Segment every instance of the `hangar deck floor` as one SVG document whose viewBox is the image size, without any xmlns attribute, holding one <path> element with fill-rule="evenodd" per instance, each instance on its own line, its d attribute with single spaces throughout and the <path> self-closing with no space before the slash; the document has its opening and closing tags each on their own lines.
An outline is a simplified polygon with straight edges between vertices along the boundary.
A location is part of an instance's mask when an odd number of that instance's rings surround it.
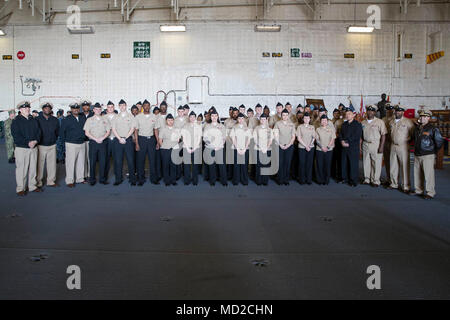
<svg viewBox="0 0 450 320">
<path fill-rule="evenodd" d="M 366 186 L 350 187 L 332 183 L 328 186 L 301 186 L 296 183 L 286 186 L 259 187 L 252 183 L 248 186 L 211 187 L 203 180 L 197 187 L 180 185 L 175 187 L 155 186 L 132 187 L 125 183 L 117 187 L 110 185 L 78 185 L 73 190 L 64 186 L 63 168 L 59 166 L 59 189 L 46 188 L 42 194 L 30 194 L 22 198 L 15 195 L 14 165 L 7 164 L 3 143 L 0 147 L 0 298 L 5 299 L 89 299 L 93 298 L 206 299 L 341 299 L 450 298 L 450 167 L 437 171 L 437 197 L 431 201 L 380 188 L 376 189 Z M 381 269 L 381 290 L 368 290 L 366 286 L 366 268 L 377 264 Z M 78 265 L 81 269 L 81 290 L 68 290 L 66 286 L 68 265 Z M 30 257 L 41 255 L 48 258 L 35 261 Z M 257 266 L 254 260 L 259 259 L 265 264 Z"/>
</svg>

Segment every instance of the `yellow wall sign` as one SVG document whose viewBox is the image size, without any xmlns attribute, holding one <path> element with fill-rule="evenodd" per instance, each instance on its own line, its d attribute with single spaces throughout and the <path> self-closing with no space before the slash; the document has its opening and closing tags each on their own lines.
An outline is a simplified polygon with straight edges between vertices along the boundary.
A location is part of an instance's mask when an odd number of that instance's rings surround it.
<svg viewBox="0 0 450 320">
<path fill-rule="evenodd" d="M 435 53 L 429 54 L 427 55 L 426 62 L 428 64 L 430 64 L 436 60 L 444 56 L 444 51 L 440 51 Z"/>
<path fill-rule="evenodd" d="M 355 58 L 355 54 L 353 53 L 344 53 L 344 58 L 351 58 L 351 59 Z"/>
<path fill-rule="evenodd" d="M 3 60 L 12 60 L 12 55 L 3 55 Z"/>
<path fill-rule="evenodd" d="M 107 59 L 111 58 L 111 54 L 109 53 L 102 53 L 101 56 L 101 58 L 106 58 Z"/>
<path fill-rule="evenodd" d="M 79 59 L 79 54 L 72 54 L 72 59 Z"/>
</svg>

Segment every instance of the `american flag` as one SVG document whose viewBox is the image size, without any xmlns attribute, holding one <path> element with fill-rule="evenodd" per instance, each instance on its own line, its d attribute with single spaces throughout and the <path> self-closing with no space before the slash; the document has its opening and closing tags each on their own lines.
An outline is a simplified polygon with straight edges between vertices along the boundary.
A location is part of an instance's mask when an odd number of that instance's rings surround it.
<svg viewBox="0 0 450 320">
<path fill-rule="evenodd" d="M 360 114 L 363 115 L 364 115 L 366 111 L 363 101 L 363 97 L 361 93 L 361 99 L 360 110 Z"/>
</svg>

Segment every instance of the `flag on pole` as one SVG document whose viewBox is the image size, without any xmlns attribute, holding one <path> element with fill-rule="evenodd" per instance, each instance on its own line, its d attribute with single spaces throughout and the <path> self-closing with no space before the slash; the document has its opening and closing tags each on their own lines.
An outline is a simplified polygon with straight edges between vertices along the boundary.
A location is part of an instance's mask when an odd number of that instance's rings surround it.
<svg viewBox="0 0 450 320">
<path fill-rule="evenodd" d="M 360 114 L 363 116 L 364 115 L 366 111 L 363 103 L 363 97 L 361 93 L 361 99 L 360 110 Z"/>
</svg>

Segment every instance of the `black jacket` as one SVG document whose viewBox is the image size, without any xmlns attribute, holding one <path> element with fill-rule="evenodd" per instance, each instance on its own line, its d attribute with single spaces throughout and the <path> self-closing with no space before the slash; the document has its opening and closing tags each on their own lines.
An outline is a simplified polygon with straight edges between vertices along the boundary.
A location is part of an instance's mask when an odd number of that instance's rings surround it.
<svg viewBox="0 0 450 320">
<path fill-rule="evenodd" d="M 377 103 L 378 111 L 380 115 L 380 119 L 384 118 L 386 115 L 386 111 L 385 106 L 387 102 L 386 100 L 382 100 Z"/>
<path fill-rule="evenodd" d="M 82 144 L 86 139 L 84 130 L 83 129 L 87 118 L 83 115 L 79 115 L 77 120 L 72 114 L 62 120 L 60 131 L 60 136 L 63 142 L 71 143 L 76 144 Z"/>
<path fill-rule="evenodd" d="M 45 146 L 51 146 L 56 144 L 56 141 L 59 134 L 59 131 L 60 127 L 59 122 L 57 118 L 53 116 L 49 116 L 47 120 L 41 113 L 36 119 L 38 123 L 41 133 L 40 145 Z"/>
<path fill-rule="evenodd" d="M 30 115 L 27 120 L 23 115 L 19 115 L 12 121 L 11 128 L 11 133 L 13 137 L 16 147 L 25 148 L 29 148 L 28 143 L 32 141 L 36 141 L 39 142 L 41 134 L 37 121 Z"/>
<path fill-rule="evenodd" d="M 437 153 L 440 148 L 442 147 L 443 143 L 443 138 L 438 128 L 429 123 L 424 126 L 416 126 L 414 133 L 414 154 L 417 156 L 422 156 Z"/>
<path fill-rule="evenodd" d="M 340 135 L 341 141 L 344 141 L 349 144 L 349 148 L 353 148 L 355 149 L 360 147 L 360 140 L 362 136 L 362 125 L 357 120 L 353 120 L 350 124 L 348 121 L 344 121 L 342 125 Z"/>
</svg>

